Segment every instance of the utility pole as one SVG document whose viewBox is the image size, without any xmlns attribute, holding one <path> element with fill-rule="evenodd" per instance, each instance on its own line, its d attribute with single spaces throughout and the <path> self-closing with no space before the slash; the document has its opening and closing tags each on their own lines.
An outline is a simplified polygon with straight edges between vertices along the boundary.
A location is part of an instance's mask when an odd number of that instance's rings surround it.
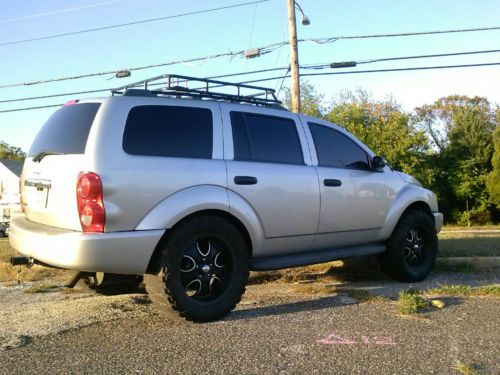
<svg viewBox="0 0 500 375">
<path fill-rule="evenodd" d="M 297 34 L 295 11 L 295 0 L 288 0 L 288 14 L 289 28 L 290 54 L 291 60 L 290 65 L 292 82 L 291 99 L 292 111 L 296 113 L 300 113 L 300 92 L 299 69 L 298 51 Z"/>
</svg>

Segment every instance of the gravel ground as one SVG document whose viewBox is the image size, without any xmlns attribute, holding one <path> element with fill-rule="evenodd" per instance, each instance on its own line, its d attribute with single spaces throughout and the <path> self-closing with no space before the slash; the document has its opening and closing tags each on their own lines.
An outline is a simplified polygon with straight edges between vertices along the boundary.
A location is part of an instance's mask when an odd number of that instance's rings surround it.
<svg viewBox="0 0 500 375">
<path fill-rule="evenodd" d="M 7 284 L 0 284 L 0 314 L 2 321 L 0 325 L 0 350 L 10 349 L 29 344 L 36 337 L 50 335 L 84 327 L 99 322 L 104 322 L 113 320 L 147 315 L 149 300 L 148 295 L 136 294 L 106 297 L 96 295 L 92 293 L 61 293 L 62 288 L 57 288 L 45 293 L 25 293 L 34 283 L 25 283 L 21 285 L 11 286 Z"/>
<path fill-rule="evenodd" d="M 500 298 L 442 298 L 447 306 L 441 310 L 434 309 L 412 317 L 403 317 L 397 313 L 394 301 L 358 304 L 342 295 L 309 295 L 298 293 L 291 284 L 270 283 L 249 286 L 242 302 L 225 320 L 207 324 L 195 324 L 179 320 L 168 320 L 156 311 L 145 294 L 104 297 L 86 293 L 65 294 L 59 291 L 37 294 L 23 293 L 29 285 L 0 288 L 0 312 L 3 322 L 0 327 L 0 374 L 63 373 L 141 373 L 189 374 L 193 373 L 240 374 L 285 374 L 324 373 L 347 374 L 458 374 L 454 367 L 459 363 L 472 364 L 483 374 L 500 374 L 500 331 Z M 447 284 L 487 285 L 499 281 L 495 275 L 460 275 L 435 274 L 425 282 L 413 285 L 421 289 Z M 392 282 L 382 278 L 345 281 L 338 284 L 351 288 L 362 288 L 393 298 L 401 291 L 409 288 L 408 284 Z"/>
</svg>

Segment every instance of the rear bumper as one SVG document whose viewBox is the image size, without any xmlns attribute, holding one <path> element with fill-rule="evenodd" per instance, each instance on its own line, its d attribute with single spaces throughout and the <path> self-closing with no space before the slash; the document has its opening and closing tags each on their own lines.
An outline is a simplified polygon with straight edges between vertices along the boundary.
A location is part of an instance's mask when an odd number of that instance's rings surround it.
<svg viewBox="0 0 500 375">
<path fill-rule="evenodd" d="M 440 232 L 443 225 L 443 218 L 444 218 L 443 214 L 438 212 L 434 212 L 433 214 L 435 223 L 436 233 L 438 233 Z"/>
<path fill-rule="evenodd" d="M 105 233 L 84 233 L 47 226 L 29 221 L 23 216 L 12 217 L 10 228 L 9 239 L 12 246 L 21 254 L 47 264 L 62 268 L 92 272 L 102 272 L 124 274 L 144 274 L 152 254 L 157 244 L 164 233 L 164 230 L 155 230 Z"/>
</svg>

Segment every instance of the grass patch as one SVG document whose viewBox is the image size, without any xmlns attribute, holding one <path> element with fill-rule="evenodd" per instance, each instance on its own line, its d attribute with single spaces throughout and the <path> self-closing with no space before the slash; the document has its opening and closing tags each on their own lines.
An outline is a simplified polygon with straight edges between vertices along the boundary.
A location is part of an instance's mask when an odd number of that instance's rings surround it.
<svg viewBox="0 0 500 375">
<path fill-rule="evenodd" d="M 54 291 L 54 289 L 58 289 L 59 287 L 58 285 L 46 284 L 41 284 L 29 288 L 25 290 L 24 289 L 24 293 L 46 293 Z"/>
<path fill-rule="evenodd" d="M 425 294 L 436 295 L 461 296 L 464 297 L 474 296 L 489 297 L 500 297 L 500 284 L 495 284 L 493 285 L 483 286 L 477 287 L 473 287 L 466 285 L 445 285 L 438 288 L 429 289 Z"/>
<path fill-rule="evenodd" d="M 15 251 L 10 245 L 8 239 L 0 239 L 0 263 L 8 263 L 10 259 L 10 257 L 15 255 Z"/>
<path fill-rule="evenodd" d="M 477 366 L 471 363 L 466 364 L 464 363 L 459 362 L 452 368 L 457 371 L 461 374 L 468 375 L 479 375 L 479 373 L 477 369 Z"/>
<path fill-rule="evenodd" d="M 444 257 L 466 257 L 473 256 L 477 257 L 494 256 L 500 256 L 500 233 L 439 233 L 439 256 Z"/>
<path fill-rule="evenodd" d="M 293 283 L 307 280 L 332 279 L 336 277 L 336 273 L 343 265 L 343 261 L 335 261 L 321 264 L 284 269 L 275 271 L 269 271 L 251 272 L 248 282 L 250 284 L 262 284 L 277 281 L 288 283 Z"/>
<path fill-rule="evenodd" d="M 364 289 L 341 288 L 338 291 L 346 294 L 351 298 L 355 299 L 360 302 L 375 303 L 388 301 L 388 299 L 382 296 L 379 296 L 371 294 L 368 290 Z"/>
<path fill-rule="evenodd" d="M 83 291 L 79 288 L 71 288 L 65 287 L 60 291 L 64 294 L 74 294 L 83 293 Z"/>
<path fill-rule="evenodd" d="M 461 231 L 472 230 L 476 231 L 495 230 L 500 230 L 500 225 L 492 225 L 474 226 L 466 227 L 468 226 L 448 225 L 444 225 L 442 228 L 443 231 Z"/>
<path fill-rule="evenodd" d="M 58 269 L 50 268 L 35 265 L 30 268 L 25 267 L 21 267 L 20 278 L 21 281 L 37 281 L 48 280 L 64 282 L 71 277 L 72 272 Z M 8 263 L 0 263 L 0 282 L 12 282 L 17 280 L 17 274 L 20 266 L 13 267 Z"/>
<path fill-rule="evenodd" d="M 30 268 L 25 267 L 21 267 L 20 278 L 23 281 L 39 281 L 48 279 L 56 281 L 66 281 L 66 279 L 70 277 L 72 271 L 67 271 L 53 268 L 49 268 L 36 265 Z M 0 239 L 0 282 L 12 282 L 17 280 L 17 274 L 19 270 L 19 266 L 14 267 L 9 264 L 10 257 L 16 255 L 16 251 L 11 247 L 7 239 Z"/>
<path fill-rule="evenodd" d="M 401 314 L 405 315 L 412 314 L 416 314 L 429 307 L 430 305 L 429 300 L 425 299 L 421 292 L 416 290 L 408 290 L 410 291 L 401 292 L 399 293 L 398 304 L 398 309 Z"/>
<path fill-rule="evenodd" d="M 465 273 L 463 274 L 472 273 L 475 271 L 474 265 L 470 262 L 462 262 L 454 264 L 445 263 L 441 262 L 437 262 L 434 268 L 435 271 L 440 272 Z"/>
<path fill-rule="evenodd" d="M 329 284 L 319 283 L 313 282 L 315 283 L 299 284 L 293 285 L 293 291 L 297 293 L 310 294 L 326 294 L 324 295 L 334 294 L 339 291 L 337 286 Z"/>
</svg>

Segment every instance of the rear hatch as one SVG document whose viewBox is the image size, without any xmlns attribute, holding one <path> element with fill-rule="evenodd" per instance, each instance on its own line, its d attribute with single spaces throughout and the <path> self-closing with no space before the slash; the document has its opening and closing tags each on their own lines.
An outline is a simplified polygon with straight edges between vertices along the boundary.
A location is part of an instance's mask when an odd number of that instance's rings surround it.
<svg viewBox="0 0 500 375">
<path fill-rule="evenodd" d="M 32 144 L 25 162 L 21 178 L 22 200 L 22 205 L 27 218 L 32 221 L 56 227 L 77 230 L 81 230 L 76 200 L 76 187 L 78 174 L 85 169 L 86 164 L 84 155 L 88 137 L 93 123 L 101 104 L 96 102 L 84 102 L 64 106 L 54 113 L 43 126 Z"/>
</svg>

